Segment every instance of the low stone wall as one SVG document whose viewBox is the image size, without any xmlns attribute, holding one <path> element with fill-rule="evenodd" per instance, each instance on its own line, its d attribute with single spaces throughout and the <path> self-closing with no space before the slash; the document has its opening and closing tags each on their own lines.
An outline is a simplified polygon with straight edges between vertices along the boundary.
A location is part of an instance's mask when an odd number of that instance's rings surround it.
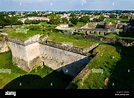
<svg viewBox="0 0 134 98">
<path fill-rule="evenodd" d="M 80 54 L 83 54 L 83 48 L 79 48 L 71 45 L 67 45 L 66 43 L 66 45 L 62 43 L 59 43 L 51 41 L 45 41 L 47 42 L 43 44 L 50 46 L 61 49 L 72 52 Z"/>
<path fill-rule="evenodd" d="M 115 38 L 109 38 L 103 37 L 105 38 L 100 38 L 100 42 L 101 41 L 105 43 L 109 43 L 116 44 L 128 47 L 130 46 L 134 46 L 134 41 L 132 42 L 128 42 L 124 40 Z"/>
<path fill-rule="evenodd" d="M 95 36 L 91 35 L 85 35 L 87 36 L 83 35 L 74 35 L 76 36 L 89 39 L 94 40 L 100 41 L 106 43 L 116 44 L 128 47 L 130 46 L 134 46 L 134 41 L 131 41 L 131 43 L 128 39 L 128 41 L 123 39 L 114 38 L 102 37 Z"/>
<path fill-rule="evenodd" d="M 91 47 L 85 48 L 83 49 L 83 53 L 86 52 L 88 52 L 99 46 L 98 42 L 97 44 L 92 45 Z"/>
<path fill-rule="evenodd" d="M 68 51 L 75 53 L 84 55 L 85 52 L 89 52 L 90 51 L 99 45 L 98 43 L 86 48 L 82 48 L 76 47 L 72 45 L 62 44 L 64 43 L 59 43 L 51 41 L 46 41 L 46 43 L 43 43 L 43 44 L 54 47 L 60 49 Z"/>
</svg>

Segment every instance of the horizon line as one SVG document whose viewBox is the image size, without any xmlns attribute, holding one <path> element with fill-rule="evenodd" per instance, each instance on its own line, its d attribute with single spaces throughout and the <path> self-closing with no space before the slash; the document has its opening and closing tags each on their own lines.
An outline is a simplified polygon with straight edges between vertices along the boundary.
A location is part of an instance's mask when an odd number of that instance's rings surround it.
<svg viewBox="0 0 134 98">
<path fill-rule="evenodd" d="M 39 12 L 57 12 L 55 11 L 62 12 L 75 11 L 134 11 L 134 9 L 92 9 L 90 10 L 86 9 L 82 9 L 76 10 L 78 9 L 74 10 L 0 10 L 0 12 L 36 12 L 34 11 Z"/>
</svg>

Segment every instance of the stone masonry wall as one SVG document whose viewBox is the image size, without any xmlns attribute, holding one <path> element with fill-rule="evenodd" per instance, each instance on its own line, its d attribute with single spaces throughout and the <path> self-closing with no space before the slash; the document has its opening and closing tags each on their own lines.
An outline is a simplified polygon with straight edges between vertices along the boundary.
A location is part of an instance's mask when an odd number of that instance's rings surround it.
<svg viewBox="0 0 134 98">
<path fill-rule="evenodd" d="M 39 44 L 37 42 L 29 45 L 27 46 L 18 45 L 18 44 L 11 42 L 9 42 L 11 51 L 12 51 L 13 61 L 15 63 L 21 68 L 26 71 L 30 71 L 35 65 L 40 63 L 41 62 L 39 56 L 39 52 L 40 54 L 39 49 Z M 32 63 L 33 62 L 35 63 Z"/>
<path fill-rule="evenodd" d="M 39 46 L 38 39 L 39 41 L 39 35 L 36 35 L 32 37 L 25 41 L 22 41 L 17 39 L 9 38 L 9 44 L 12 54 L 13 63 L 17 64 L 18 66 L 19 67 L 28 72 L 28 71 L 32 70 L 32 68 L 36 65 L 41 63 L 41 61 L 39 55 L 40 55 Z"/>
<path fill-rule="evenodd" d="M 44 62 L 44 64 L 49 66 L 50 67 L 54 69 L 60 68 L 62 66 L 69 64 L 78 60 L 81 59 L 85 58 L 87 56 L 82 55 L 67 51 L 60 49 L 45 45 L 41 45 L 40 43 L 40 54 L 42 62 Z"/>
<path fill-rule="evenodd" d="M 83 55 L 82 56 L 81 50 L 83 53 L 83 50 L 76 47 L 70 46 L 70 49 L 69 47 L 67 51 L 66 48 L 68 46 L 61 44 L 52 42 L 48 42 L 49 45 L 41 44 L 39 44 L 38 39 L 39 37 L 37 36 L 35 36 L 25 41 L 23 41 L 15 39 L 9 38 L 9 45 L 12 53 L 12 57 L 13 63 L 14 63 L 19 67 L 24 70 L 28 72 L 35 66 L 40 64 L 41 65 L 45 65 L 49 67 L 50 67 L 55 70 L 64 72 L 66 74 L 73 76 L 73 77 L 77 75 L 80 70 L 85 67 L 88 63 L 90 59 L 87 56 Z M 75 52 L 73 50 L 74 48 Z M 66 71 L 67 69 L 68 71 L 68 72 Z"/>
<path fill-rule="evenodd" d="M 114 38 L 102 37 L 91 35 L 81 35 L 75 34 L 77 35 L 73 35 L 75 36 L 83 38 L 87 38 L 87 39 L 100 41 L 105 43 L 116 44 L 121 45 L 127 47 L 129 47 L 134 46 L 134 41 L 122 39 L 116 38 Z M 67 32 L 66 34 L 68 34 Z M 64 34 L 65 34 L 65 33 L 64 32 Z"/>
<path fill-rule="evenodd" d="M 60 49 L 45 45 L 40 44 L 40 56 L 43 64 L 48 66 L 53 69 L 58 71 L 62 71 L 66 74 L 70 75 L 74 77 L 78 74 L 79 71 L 87 65 L 90 59 L 88 56 L 86 56 L 79 54 L 67 51 Z"/>
<path fill-rule="evenodd" d="M 43 44 L 54 47 L 60 49 L 67 51 L 74 52 L 72 53 L 82 54 L 82 55 L 86 52 L 88 52 L 93 49 L 99 45 L 97 42 L 97 44 L 93 44 L 93 45 L 86 48 L 82 48 L 76 47 L 75 46 L 62 43 L 59 43 L 51 41 L 47 41 L 47 42 Z"/>
</svg>

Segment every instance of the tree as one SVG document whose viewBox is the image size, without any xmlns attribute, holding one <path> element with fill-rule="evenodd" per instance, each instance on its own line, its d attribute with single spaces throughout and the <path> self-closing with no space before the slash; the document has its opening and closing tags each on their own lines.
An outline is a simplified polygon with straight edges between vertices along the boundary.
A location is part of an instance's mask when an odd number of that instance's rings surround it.
<svg viewBox="0 0 134 98">
<path fill-rule="evenodd" d="M 110 18 L 116 18 L 116 15 L 114 14 L 109 15 Z"/>
<path fill-rule="evenodd" d="M 14 24 L 17 25 L 22 25 L 23 23 L 23 22 L 19 20 Z"/>
<path fill-rule="evenodd" d="M 40 23 L 40 20 L 30 20 L 32 24 L 36 24 Z"/>
<path fill-rule="evenodd" d="M 76 25 L 78 21 L 77 15 L 73 13 L 71 13 L 70 17 L 72 18 L 69 19 L 72 24 Z"/>
<path fill-rule="evenodd" d="M 30 17 L 33 16 L 38 16 L 38 12 L 33 12 L 31 13 L 26 15 L 27 17 L 30 16 Z"/>
<path fill-rule="evenodd" d="M 51 14 L 49 17 L 50 20 L 49 21 L 50 24 L 59 24 L 61 21 L 61 17 L 60 16 L 55 14 Z"/>
<path fill-rule="evenodd" d="M 72 13 L 71 12 L 70 17 L 76 17 L 78 16 L 74 13 Z"/>
<path fill-rule="evenodd" d="M 103 21 L 105 18 L 102 14 L 99 18 L 99 21 Z"/>
<path fill-rule="evenodd" d="M 94 22 L 99 22 L 99 19 L 98 18 L 94 18 L 93 21 Z"/>
<path fill-rule="evenodd" d="M 70 22 L 75 25 L 78 23 L 78 18 L 74 17 L 72 17 L 71 19 L 70 17 Z"/>
<path fill-rule="evenodd" d="M 128 15 L 121 15 L 120 18 L 124 19 L 128 19 Z"/>
<path fill-rule="evenodd" d="M 11 16 L 13 17 L 9 17 L 9 19 L 11 27 L 13 26 L 11 25 L 15 25 L 17 23 L 18 19 L 16 16 Z"/>
<path fill-rule="evenodd" d="M 80 18 L 79 21 L 82 22 L 86 23 L 89 22 L 90 18 L 89 16 L 84 16 Z"/>
<path fill-rule="evenodd" d="M 24 23 L 26 24 L 30 24 L 31 22 L 31 20 L 27 19 L 26 19 Z"/>
<path fill-rule="evenodd" d="M 4 27 L 5 26 L 10 24 L 10 20 L 8 15 L 4 13 L 0 13 L 0 26 Z"/>
<path fill-rule="evenodd" d="M 61 19 L 63 23 L 68 23 L 68 19 L 67 18 L 63 18 Z"/>
</svg>

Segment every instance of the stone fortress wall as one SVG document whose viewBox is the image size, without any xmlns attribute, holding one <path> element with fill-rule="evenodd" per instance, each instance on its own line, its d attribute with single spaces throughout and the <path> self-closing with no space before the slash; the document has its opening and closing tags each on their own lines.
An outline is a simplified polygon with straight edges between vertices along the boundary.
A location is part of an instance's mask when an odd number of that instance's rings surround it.
<svg viewBox="0 0 134 98">
<path fill-rule="evenodd" d="M 95 44 L 90 47 L 88 47 L 84 49 L 72 46 L 73 45 L 65 45 L 63 44 L 50 41 L 47 41 L 47 43 L 43 44 L 40 39 L 40 35 L 36 35 L 32 37 L 25 41 L 23 41 L 13 38 L 8 38 L 7 35 L 3 34 L 3 38 L 0 42 L 1 42 L 0 47 L 1 45 L 1 49 L 5 49 L 1 51 L 0 52 L 6 51 L 10 48 L 12 53 L 12 61 L 19 67 L 24 70 L 28 72 L 33 69 L 34 66 L 39 65 L 46 65 L 50 67 L 55 70 L 59 71 L 63 71 L 63 72 L 72 76 L 76 76 L 80 71 L 84 67 L 87 65 L 91 58 L 82 54 L 85 52 L 87 52 L 93 49 L 99 45 L 100 44 Z M 88 36 L 90 39 L 97 40 L 95 39 L 108 43 L 119 43 L 120 40 L 117 41 L 117 39 L 110 39 Z M 127 43 L 127 45 L 124 41 L 124 46 L 132 46 L 134 44 L 130 43 Z M 9 48 L 8 47 L 7 43 L 8 45 L 9 43 Z M 82 36 L 80 37 L 84 37 L 86 36 Z M 75 70 L 72 70 L 73 69 Z"/>
<path fill-rule="evenodd" d="M 81 50 L 77 48 L 72 46 L 67 48 L 66 45 L 64 48 L 64 45 L 58 43 L 53 45 L 52 44 L 48 45 L 44 44 L 41 44 L 39 38 L 41 37 L 38 35 L 36 35 L 32 37 L 25 41 L 21 41 L 17 39 L 11 38 L 8 39 L 9 46 L 11 50 L 12 54 L 12 59 L 13 63 L 14 63 L 19 67 L 24 70 L 28 72 L 32 70 L 34 66 L 39 65 L 46 65 L 50 67 L 55 70 L 64 72 L 66 74 L 70 75 L 74 77 L 88 64 L 91 58 L 88 56 L 83 55 L 83 53 L 79 51 Z M 65 47 L 66 47 L 67 50 L 64 50 Z M 59 46 L 59 48 L 57 47 L 54 46 Z M 74 49 L 75 51 L 75 52 L 73 51 Z M 92 46 L 91 48 L 93 48 Z M 83 51 L 82 49 L 81 51 Z"/>
</svg>

